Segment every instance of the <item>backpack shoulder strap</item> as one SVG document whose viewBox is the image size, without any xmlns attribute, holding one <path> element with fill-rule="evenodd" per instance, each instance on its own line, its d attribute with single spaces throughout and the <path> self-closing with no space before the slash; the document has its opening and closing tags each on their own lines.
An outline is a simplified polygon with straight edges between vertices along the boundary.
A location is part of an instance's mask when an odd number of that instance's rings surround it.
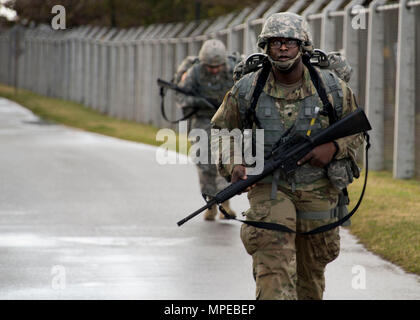
<svg viewBox="0 0 420 320">
<path fill-rule="evenodd" d="M 338 116 L 335 109 L 331 103 L 328 99 L 326 89 L 322 79 L 321 80 L 320 72 L 311 64 L 309 56 L 303 55 L 302 59 L 304 64 L 308 69 L 310 74 L 311 80 L 314 85 L 321 100 L 323 104 L 323 109 L 320 113 L 328 116 L 330 125 L 338 120 Z"/>
<path fill-rule="evenodd" d="M 340 118 L 342 114 L 343 102 L 343 93 L 341 85 L 339 79 L 335 73 L 328 69 L 324 69 L 320 68 L 319 73 L 323 82 L 325 85 L 325 89 L 327 94 L 331 94 L 334 104 L 334 108 L 336 112 L 338 118 Z"/>
<path fill-rule="evenodd" d="M 246 95 L 250 101 L 249 107 L 246 109 L 245 116 L 245 128 L 252 128 L 254 123 L 255 123 L 258 128 L 261 128 L 261 125 L 256 115 L 256 109 L 259 98 L 264 88 L 271 70 L 271 65 L 268 61 L 263 65 L 262 69 L 250 74 L 252 76 L 252 80 L 255 79 L 255 76 L 258 77 L 256 81 L 255 86 L 253 86 L 253 90 L 246 92 Z M 248 91 L 250 86 L 246 86 Z M 250 77 L 245 76 L 244 78 Z"/>
</svg>

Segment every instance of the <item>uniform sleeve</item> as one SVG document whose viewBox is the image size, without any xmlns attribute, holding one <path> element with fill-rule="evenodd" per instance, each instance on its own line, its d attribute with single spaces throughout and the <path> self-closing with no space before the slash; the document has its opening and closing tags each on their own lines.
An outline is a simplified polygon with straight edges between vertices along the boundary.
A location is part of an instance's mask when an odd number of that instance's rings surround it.
<svg viewBox="0 0 420 320">
<path fill-rule="evenodd" d="M 197 107 L 204 108 L 209 106 L 201 99 L 193 96 L 188 96 L 178 92 L 176 92 L 175 97 L 177 104 L 182 108 L 195 108 Z M 182 75 L 181 80 L 178 86 L 185 90 L 193 93 L 198 91 L 198 81 L 195 77 L 194 67 L 195 66 L 191 67 Z"/>
<path fill-rule="evenodd" d="M 338 139 L 336 141 L 339 148 L 338 152 L 335 158 L 340 159 L 348 157 L 352 157 L 355 161 L 356 157 L 356 152 L 360 145 L 362 145 L 364 139 L 362 133 Z M 343 117 L 357 109 L 357 103 L 353 91 L 347 86 L 345 82 L 341 81 L 341 84 L 343 92 L 343 108 L 342 117 Z"/>
<path fill-rule="evenodd" d="M 227 133 L 231 133 L 235 131 L 242 131 L 242 123 L 239 111 L 239 107 L 238 103 L 237 94 L 234 94 L 235 90 L 230 90 L 226 95 L 220 107 L 213 117 L 211 121 L 213 129 L 217 129 L 220 135 L 212 135 L 212 148 L 216 148 L 219 152 L 219 166 L 218 164 L 219 173 L 229 181 L 230 181 L 230 177 L 234 167 L 238 163 L 234 164 L 234 157 L 235 143 L 232 136 L 228 135 L 229 144 L 223 144 L 222 140 Z M 227 149 L 228 145 L 230 149 Z"/>
<path fill-rule="evenodd" d="M 237 94 L 234 94 L 235 90 L 229 90 L 226 94 L 222 103 L 215 114 L 211 120 L 212 126 L 217 129 L 225 129 L 232 130 L 236 128 L 242 129 L 242 123 L 241 118 L 239 112 L 239 106 L 238 101 Z"/>
</svg>

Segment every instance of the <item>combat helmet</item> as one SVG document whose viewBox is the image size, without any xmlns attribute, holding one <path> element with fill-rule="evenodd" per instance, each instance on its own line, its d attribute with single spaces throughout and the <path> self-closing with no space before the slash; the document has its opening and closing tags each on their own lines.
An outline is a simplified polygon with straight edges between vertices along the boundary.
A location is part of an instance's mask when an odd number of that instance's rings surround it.
<svg viewBox="0 0 420 320">
<path fill-rule="evenodd" d="M 227 55 L 226 46 L 219 40 L 215 39 L 211 39 L 205 41 L 199 52 L 199 61 L 207 65 L 213 66 L 217 66 L 226 63 Z"/>
<path fill-rule="evenodd" d="M 311 36 L 307 22 L 305 21 L 303 17 L 294 13 L 286 12 L 276 13 L 268 18 L 264 24 L 261 32 L 258 37 L 257 44 L 265 53 L 266 52 L 268 40 L 271 38 L 279 37 L 296 39 L 301 41 L 301 45 L 302 51 L 311 52 L 313 48 Z"/>
</svg>

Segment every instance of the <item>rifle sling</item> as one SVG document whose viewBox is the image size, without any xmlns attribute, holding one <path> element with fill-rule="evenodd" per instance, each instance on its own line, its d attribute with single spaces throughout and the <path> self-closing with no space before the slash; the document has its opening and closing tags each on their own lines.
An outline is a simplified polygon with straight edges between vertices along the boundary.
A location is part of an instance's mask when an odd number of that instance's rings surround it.
<svg viewBox="0 0 420 320">
<path fill-rule="evenodd" d="M 164 105 L 165 91 L 163 87 L 160 88 L 161 104 L 161 111 L 163 118 L 167 121 L 171 123 L 177 123 L 181 121 L 185 120 L 189 118 L 193 115 L 198 112 L 198 108 L 196 108 L 191 111 L 186 115 L 176 120 L 170 120 L 167 116 L 166 114 Z"/>
</svg>

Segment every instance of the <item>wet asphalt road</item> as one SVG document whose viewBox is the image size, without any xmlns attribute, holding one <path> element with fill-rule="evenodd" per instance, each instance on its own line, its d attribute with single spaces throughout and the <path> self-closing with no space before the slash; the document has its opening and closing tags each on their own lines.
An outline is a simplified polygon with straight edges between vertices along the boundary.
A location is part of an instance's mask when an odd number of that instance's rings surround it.
<svg viewBox="0 0 420 320">
<path fill-rule="evenodd" d="M 251 259 L 246 253 L 239 238 L 239 223 L 226 221 L 204 222 L 200 215 L 179 228 L 176 222 L 204 204 L 198 189 L 198 179 L 194 165 L 158 165 L 155 159 L 156 148 L 42 122 L 30 112 L 14 103 L 0 97 L 0 299 L 189 299 L 253 299 L 255 290 L 251 270 Z M 346 230 L 342 229 L 342 252 L 337 260 L 327 267 L 325 299 L 420 299 L 420 277 L 407 274 L 395 266 L 366 251 Z M 232 206 L 239 212 L 247 208 L 246 195 L 235 198 Z"/>
</svg>

